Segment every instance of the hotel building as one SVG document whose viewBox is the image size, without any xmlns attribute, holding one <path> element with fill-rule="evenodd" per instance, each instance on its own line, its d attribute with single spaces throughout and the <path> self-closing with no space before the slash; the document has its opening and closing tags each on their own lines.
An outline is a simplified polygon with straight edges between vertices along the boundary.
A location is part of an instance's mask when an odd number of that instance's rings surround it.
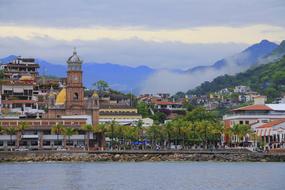
<svg viewBox="0 0 285 190">
<path fill-rule="evenodd" d="M 261 96 L 256 98 L 253 105 L 238 108 L 231 111 L 232 113 L 224 116 L 223 119 L 226 128 L 230 128 L 237 124 L 245 124 L 251 126 L 252 130 L 255 132 L 257 137 L 259 141 L 264 143 L 266 148 L 270 149 L 275 148 L 282 146 L 285 142 L 285 123 L 284 125 L 285 119 L 285 104 L 265 104 L 265 97 Z M 229 141 L 229 139 L 225 138 L 225 141 Z M 234 139 L 231 140 L 234 141 Z"/>
</svg>

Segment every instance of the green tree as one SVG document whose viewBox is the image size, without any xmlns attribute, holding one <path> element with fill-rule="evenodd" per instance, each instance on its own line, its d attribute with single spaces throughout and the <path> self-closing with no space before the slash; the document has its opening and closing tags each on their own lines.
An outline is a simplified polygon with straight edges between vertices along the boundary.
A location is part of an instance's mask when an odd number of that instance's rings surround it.
<svg viewBox="0 0 285 190">
<path fill-rule="evenodd" d="M 28 126 L 26 122 L 20 122 L 18 126 L 17 127 L 17 131 L 20 132 L 20 136 L 21 135 L 18 141 L 19 141 L 18 146 L 21 142 L 22 136 L 24 131 L 28 128 Z"/>
<path fill-rule="evenodd" d="M 167 117 L 165 113 L 161 112 L 156 112 L 152 117 L 153 120 L 159 123 L 164 123 L 164 121 L 165 121 Z"/>
<path fill-rule="evenodd" d="M 239 145 L 241 139 L 243 138 L 247 131 L 247 126 L 246 126 L 242 124 L 235 124 L 235 126 L 234 124 L 230 130 L 231 131 L 230 134 L 234 137 L 235 141 L 235 145 L 238 146 L 238 143 Z"/>
<path fill-rule="evenodd" d="M 65 137 L 64 139 L 65 139 L 64 145 L 66 146 L 67 142 L 66 144 L 66 136 L 68 139 L 68 143 L 72 142 L 70 140 L 71 136 L 76 135 L 74 134 L 78 134 L 77 133 L 76 129 L 75 129 L 71 127 L 66 127 L 63 129 L 63 133 Z"/>
<path fill-rule="evenodd" d="M 153 124 L 155 125 L 153 125 L 148 128 L 147 129 L 146 134 L 148 138 L 151 142 L 151 148 L 154 149 L 155 145 L 163 139 L 163 132 L 161 126 L 157 125 Z"/>
<path fill-rule="evenodd" d="M 137 128 L 133 126 L 124 126 L 124 136 L 127 141 L 128 145 L 130 145 L 130 148 L 132 148 L 132 147 L 131 143 L 136 140 L 138 139 L 138 128 Z"/>
<path fill-rule="evenodd" d="M 100 123 L 96 125 L 95 125 L 94 129 L 94 133 L 96 133 L 98 144 L 99 142 L 99 147 L 105 147 L 105 138 L 106 134 L 108 131 L 108 125 L 105 123 Z"/>
<path fill-rule="evenodd" d="M 51 132 L 52 134 L 56 134 L 57 136 L 57 144 L 59 144 L 59 135 L 61 135 L 63 131 L 64 127 L 62 124 L 58 124 L 56 125 L 51 128 Z M 57 146 L 58 148 L 58 145 Z"/>
<path fill-rule="evenodd" d="M 114 131 L 114 135 L 118 140 L 118 146 L 119 150 L 120 150 L 123 144 L 124 149 L 125 147 L 125 126 L 119 125 L 116 127 L 115 127 Z"/>
<path fill-rule="evenodd" d="M 139 141 L 142 140 L 143 136 L 143 130 L 144 130 L 143 126 L 143 122 L 141 119 L 136 122 L 136 127 L 138 130 L 138 139 Z"/>
<path fill-rule="evenodd" d="M 6 134 L 10 136 L 10 144 L 12 144 L 12 137 L 14 134 L 15 136 L 17 132 L 17 128 L 13 126 L 8 126 L 10 127 L 6 127 L 4 130 Z"/>
<path fill-rule="evenodd" d="M 170 149 L 171 147 L 172 134 L 174 134 L 174 129 L 173 122 L 169 121 L 171 122 L 167 122 L 164 126 L 164 131 L 165 135 L 167 138 L 167 148 Z"/>
<path fill-rule="evenodd" d="M 116 120 L 113 120 L 109 123 L 107 123 L 108 129 L 108 133 L 107 133 L 111 140 L 110 145 L 110 149 L 113 150 L 114 135 L 115 133 L 114 134 L 115 130 L 116 129 L 114 128 L 118 126 L 118 122 L 114 121 Z"/>
<path fill-rule="evenodd" d="M 147 104 L 143 102 L 138 102 L 136 108 L 137 106 L 138 112 L 138 113 L 142 115 L 143 118 L 148 117 L 150 117 L 149 110 L 149 108 Z"/>
<path fill-rule="evenodd" d="M 91 132 L 92 132 L 94 131 L 94 127 L 90 124 L 86 124 L 82 126 L 82 128 L 85 132 L 85 137 L 84 135 L 85 141 L 85 146 L 87 146 L 87 149 L 89 152 L 90 148 L 90 136 Z"/>
<path fill-rule="evenodd" d="M 212 122 L 216 122 L 218 119 L 217 115 L 215 114 L 217 113 L 211 112 L 210 112 L 204 109 L 205 108 L 198 107 L 187 113 L 186 118 L 188 121 L 193 122 L 198 121 L 202 121 L 206 120 Z"/>
<path fill-rule="evenodd" d="M 249 136 L 250 137 L 254 132 L 249 125 L 242 124 L 240 125 L 239 126 L 239 139 L 244 140 L 242 139 L 245 138 L 247 136 Z M 244 147 L 244 143 L 246 142 L 243 141 L 243 145 Z"/>
<path fill-rule="evenodd" d="M 93 85 L 96 90 L 100 92 L 105 92 L 109 89 L 109 85 L 106 81 L 102 80 L 100 80 L 95 83 Z"/>
</svg>

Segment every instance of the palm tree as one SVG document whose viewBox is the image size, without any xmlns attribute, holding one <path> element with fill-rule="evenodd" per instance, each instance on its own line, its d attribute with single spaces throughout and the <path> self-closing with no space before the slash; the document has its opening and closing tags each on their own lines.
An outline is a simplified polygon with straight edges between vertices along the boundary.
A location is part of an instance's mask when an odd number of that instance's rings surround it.
<svg viewBox="0 0 285 190">
<path fill-rule="evenodd" d="M 68 141 L 70 144 L 70 140 L 71 136 L 76 134 L 77 133 L 76 129 L 75 129 L 71 127 L 67 127 L 65 128 L 64 128 L 63 132 L 64 136 L 67 136 L 68 137 Z M 66 147 L 66 142 L 64 144 Z M 64 137 L 65 141 L 66 141 L 66 140 Z"/>
<path fill-rule="evenodd" d="M 210 136 L 209 134 L 209 139 L 213 141 L 211 142 L 215 142 L 215 144 L 219 143 L 222 144 L 222 136 L 224 132 L 225 131 L 224 126 L 223 124 L 219 122 L 214 122 L 216 123 L 211 123 L 211 125 L 209 130 Z"/>
<path fill-rule="evenodd" d="M 234 137 L 235 141 L 235 145 L 237 146 L 239 142 L 240 138 L 241 130 L 240 132 L 241 127 L 240 129 L 240 124 L 237 124 L 233 125 L 233 127 L 229 130 L 232 132 L 230 132 Z"/>
<path fill-rule="evenodd" d="M 243 138 L 247 136 L 248 135 L 249 136 L 253 133 L 254 133 L 250 126 L 248 125 L 239 125 L 240 130 L 239 128 L 240 134 L 239 138 L 243 140 Z M 243 142 L 243 147 L 244 145 L 244 140 Z M 246 140 L 248 140 L 247 138 Z"/>
<path fill-rule="evenodd" d="M 56 134 L 57 136 L 57 144 L 59 144 L 59 135 L 62 134 L 64 127 L 62 124 L 58 124 L 54 126 L 53 126 L 51 130 L 52 134 Z M 58 145 L 57 146 L 58 148 Z"/>
<path fill-rule="evenodd" d="M 171 147 L 171 133 L 172 135 L 174 131 L 173 126 L 173 122 L 170 121 L 169 123 L 168 121 L 164 127 L 164 129 L 167 139 L 167 148 L 170 149 Z"/>
<path fill-rule="evenodd" d="M 17 128 L 13 126 L 8 126 L 10 127 L 6 127 L 4 130 L 6 134 L 10 136 L 10 142 L 12 146 L 12 136 L 16 134 L 17 132 Z"/>
<path fill-rule="evenodd" d="M 182 138 L 182 148 L 185 149 L 185 140 L 187 143 L 188 145 L 188 139 L 189 139 L 188 137 L 190 136 L 192 127 L 190 122 L 186 121 L 183 121 L 182 130 L 181 128 Z"/>
<path fill-rule="evenodd" d="M 143 135 L 144 131 L 143 126 L 143 122 L 141 119 L 137 121 L 139 122 L 136 123 L 136 127 L 138 130 L 137 129 L 138 133 L 138 140 L 140 143 L 143 139 Z M 144 146 L 141 147 L 144 149 Z"/>
<path fill-rule="evenodd" d="M 107 124 L 105 123 L 101 123 L 97 124 L 94 128 L 94 134 L 95 132 L 97 136 L 99 140 L 98 139 L 99 147 L 105 147 L 105 135 L 108 130 Z"/>
<path fill-rule="evenodd" d="M 114 135 L 118 138 L 118 147 L 120 151 L 121 148 L 122 143 L 124 146 L 123 146 L 125 149 L 125 126 L 122 126 L 120 125 L 116 127 L 114 131 Z"/>
<path fill-rule="evenodd" d="M 205 144 L 205 139 L 207 136 L 206 131 L 205 122 L 208 122 L 204 120 L 205 121 L 201 120 L 203 121 L 195 121 L 193 124 L 193 129 L 192 127 L 193 132 L 193 136 L 194 144 L 198 145 L 204 142 Z"/>
<path fill-rule="evenodd" d="M 111 123 L 110 122 L 108 126 L 109 130 L 110 134 L 111 132 L 110 136 L 111 136 L 110 148 L 112 151 L 113 147 L 114 134 L 115 126 L 117 126 L 118 125 L 116 121 L 114 120 L 112 120 Z"/>
<path fill-rule="evenodd" d="M 149 140 L 150 138 L 151 142 L 151 148 L 153 149 L 155 144 L 157 144 L 157 141 L 160 140 L 161 140 L 163 134 L 160 126 L 159 126 L 155 124 L 153 125 L 148 128 L 147 129 L 146 133 Z"/>
<path fill-rule="evenodd" d="M 18 141 L 17 146 L 19 146 L 20 145 L 23 133 L 28 127 L 28 126 L 26 122 L 20 122 L 18 126 L 17 125 L 17 130 L 20 134 L 20 138 L 16 141 Z"/>
<path fill-rule="evenodd" d="M 182 130 L 182 127 L 184 127 L 184 121 L 180 118 L 175 120 L 174 119 L 173 123 L 175 138 L 176 142 L 175 145 L 175 149 L 177 149 L 177 146 L 180 142 Z"/>
<path fill-rule="evenodd" d="M 229 140 L 227 143 L 232 144 L 232 138 L 233 132 L 231 128 L 229 127 L 224 127 L 223 132 L 223 133 L 225 136 L 225 138 Z"/>
<path fill-rule="evenodd" d="M 94 131 L 94 127 L 90 124 L 85 124 L 87 125 L 83 125 L 82 127 L 85 132 L 86 132 L 85 136 L 87 137 L 85 140 L 85 144 L 87 145 L 87 149 L 89 152 L 90 146 L 90 133 Z"/>
<path fill-rule="evenodd" d="M 126 139 L 127 139 L 129 144 L 131 145 L 132 142 L 138 139 L 139 135 L 139 131 L 137 127 L 131 126 L 125 126 L 125 131 L 124 129 Z M 131 148 L 133 147 L 132 145 Z"/>
</svg>

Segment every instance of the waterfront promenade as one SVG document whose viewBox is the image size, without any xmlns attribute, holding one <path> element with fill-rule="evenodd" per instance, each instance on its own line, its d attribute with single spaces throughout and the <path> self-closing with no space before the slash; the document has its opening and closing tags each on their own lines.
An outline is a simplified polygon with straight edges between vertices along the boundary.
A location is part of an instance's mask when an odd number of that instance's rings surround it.
<svg viewBox="0 0 285 190">
<path fill-rule="evenodd" d="M 0 162 L 25 162 L 30 161 L 34 162 L 59 161 L 81 161 L 85 162 L 108 161 L 130 162 L 153 161 L 210 161 L 233 162 L 242 162 L 246 161 L 255 162 L 285 162 L 285 152 L 265 153 L 252 152 L 244 149 L 238 150 L 224 149 L 226 150 L 217 150 L 213 151 L 209 150 L 199 150 L 177 151 L 133 151 L 32 151 L 14 152 L 4 151 L 0 152 Z"/>
</svg>

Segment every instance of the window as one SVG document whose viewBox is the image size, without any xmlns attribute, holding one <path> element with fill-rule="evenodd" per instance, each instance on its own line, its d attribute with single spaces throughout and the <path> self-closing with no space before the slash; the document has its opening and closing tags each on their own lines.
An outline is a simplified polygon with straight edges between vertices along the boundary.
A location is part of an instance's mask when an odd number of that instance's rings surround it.
<svg viewBox="0 0 285 190">
<path fill-rule="evenodd" d="M 15 141 L 10 141 L 10 139 L 7 143 L 8 146 L 15 146 Z"/>
<path fill-rule="evenodd" d="M 50 146 L 51 142 L 50 144 L 50 141 L 44 140 L 43 142 L 43 146 Z"/>
<path fill-rule="evenodd" d="M 38 146 L 38 141 L 31 141 L 31 145 L 34 146 Z"/>
<path fill-rule="evenodd" d="M 43 133 L 45 135 L 50 135 L 51 134 L 51 130 L 44 130 Z"/>
<path fill-rule="evenodd" d="M 67 140 L 66 143 L 67 146 L 73 146 L 73 141 L 71 140 Z"/>
<path fill-rule="evenodd" d="M 246 123 L 248 126 L 249 122 L 250 121 L 245 121 L 245 125 Z"/>
<path fill-rule="evenodd" d="M 63 145 L 62 144 L 62 141 L 61 140 L 57 141 L 58 140 L 54 141 L 54 145 L 59 146 Z"/>
<path fill-rule="evenodd" d="M 75 94 L 74 92 L 73 100 L 78 100 L 79 96 L 77 92 Z"/>
<path fill-rule="evenodd" d="M 239 121 L 239 124 L 243 124 L 243 121 Z"/>
<path fill-rule="evenodd" d="M 25 141 L 21 140 L 20 142 L 20 146 L 27 146 L 28 145 L 27 141 Z"/>
</svg>

